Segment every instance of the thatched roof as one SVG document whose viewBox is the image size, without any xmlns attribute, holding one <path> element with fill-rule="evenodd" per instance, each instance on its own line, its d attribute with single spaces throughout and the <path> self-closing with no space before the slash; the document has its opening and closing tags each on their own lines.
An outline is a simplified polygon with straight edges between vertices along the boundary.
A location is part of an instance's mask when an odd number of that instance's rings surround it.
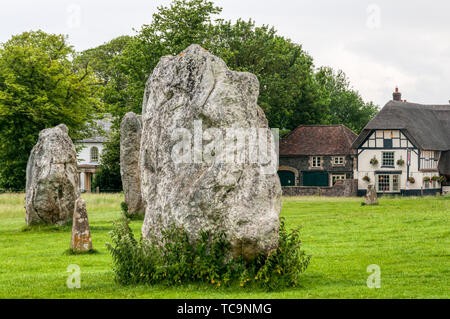
<svg viewBox="0 0 450 319">
<path fill-rule="evenodd" d="M 423 150 L 446 151 L 450 150 L 450 105 L 424 105 L 406 102 L 390 101 L 364 129 L 357 139 L 353 144 L 353 148 L 358 148 L 365 140 L 372 130 L 381 129 L 387 130 L 398 129 L 402 129 L 407 137 L 419 148 Z"/>
<path fill-rule="evenodd" d="M 439 162 L 439 171 L 441 174 L 450 176 L 450 151 L 449 151 L 442 153 L 441 158 Z"/>
</svg>

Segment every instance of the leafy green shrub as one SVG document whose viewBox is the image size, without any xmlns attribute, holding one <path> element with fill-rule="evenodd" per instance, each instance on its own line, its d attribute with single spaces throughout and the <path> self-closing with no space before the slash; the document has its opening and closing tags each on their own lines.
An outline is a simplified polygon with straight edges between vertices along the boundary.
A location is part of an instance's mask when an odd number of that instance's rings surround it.
<svg viewBox="0 0 450 319">
<path fill-rule="evenodd" d="M 182 228 L 172 227 L 162 231 L 162 239 L 136 240 L 129 225 L 129 220 L 124 217 L 122 221 L 115 223 L 115 227 L 111 234 L 113 244 L 106 244 L 112 255 L 116 280 L 123 285 L 148 284 L 180 285 L 184 283 L 201 282 L 210 284 L 216 287 L 233 285 L 261 287 L 270 290 L 297 286 L 299 282 L 299 275 L 307 269 L 311 256 L 306 255 L 301 249 L 301 241 L 299 237 L 299 230 L 287 232 L 284 220 L 281 221 L 278 249 L 268 256 L 261 255 L 249 262 L 241 258 L 230 258 L 231 245 L 223 232 L 213 233 L 201 232 L 198 240 L 194 244 L 189 241 L 187 234 Z"/>
<path fill-rule="evenodd" d="M 100 166 L 100 168 L 95 175 L 92 185 L 93 192 L 98 186 L 101 192 L 105 192 L 112 193 L 121 192 L 123 188 L 122 186 L 121 177 L 117 172 L 112 170 L 108 167 Z"/>
<path fill-rule="evenodd" d="M 126 202 L 121 202 L 121 209 L 123 215 L 124 213 L 125 217 L 128 213 L 128 206 Z"/>
</svg>

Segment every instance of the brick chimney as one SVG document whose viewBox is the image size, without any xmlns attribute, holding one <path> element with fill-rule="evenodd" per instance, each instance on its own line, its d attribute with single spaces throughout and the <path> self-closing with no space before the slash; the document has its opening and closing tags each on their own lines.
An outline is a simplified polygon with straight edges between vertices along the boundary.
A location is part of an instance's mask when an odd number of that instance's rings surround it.
<svg viewBox="0 0 450 319">
<path fill-rule="evenodd" d="M 395 91 L 393 94 L 393 100 L 396 101 L 402 101 L 401 99 L 402 95 L 399 91 L 398 86 L 397 88 L 396 86 Z"/>
</svg>

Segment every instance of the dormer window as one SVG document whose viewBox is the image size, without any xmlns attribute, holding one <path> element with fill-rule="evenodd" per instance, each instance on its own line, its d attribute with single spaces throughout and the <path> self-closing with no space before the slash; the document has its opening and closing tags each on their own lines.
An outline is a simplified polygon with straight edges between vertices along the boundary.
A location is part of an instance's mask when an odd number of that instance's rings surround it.
<svg viewBox="0 0 450 319">
<path fill-rule="evenodd" d="M 90 161 L 93 163 L 97 163 L 99 160 L 99 152 L 97 147 L 92 147 L 90 150 Z"/>
</svg>

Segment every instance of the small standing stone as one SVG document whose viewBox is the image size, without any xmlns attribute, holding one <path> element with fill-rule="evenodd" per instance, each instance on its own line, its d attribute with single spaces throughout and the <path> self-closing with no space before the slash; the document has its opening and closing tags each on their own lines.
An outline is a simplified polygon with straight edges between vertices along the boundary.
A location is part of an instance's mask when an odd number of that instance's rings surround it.
<svg viewBox="0 0 450 319">
<path fill-rule="evenodd" d="M 75 209 L 73 217 L 72 235 L 71 244 L 71 249 L 76 252 L 84 252 L 92 250 L 92 242 L 88 218 L 85 201 L 79 197 L 75 204 Z"/>
<path fill-rule="evenodd" d="M 369 206 L 374 205 L 378 205 L 378 200 L 377 193 L 373 185 L 368 185 L 368 189 L 367 191 L 365 204 Z"/>
</svg>

